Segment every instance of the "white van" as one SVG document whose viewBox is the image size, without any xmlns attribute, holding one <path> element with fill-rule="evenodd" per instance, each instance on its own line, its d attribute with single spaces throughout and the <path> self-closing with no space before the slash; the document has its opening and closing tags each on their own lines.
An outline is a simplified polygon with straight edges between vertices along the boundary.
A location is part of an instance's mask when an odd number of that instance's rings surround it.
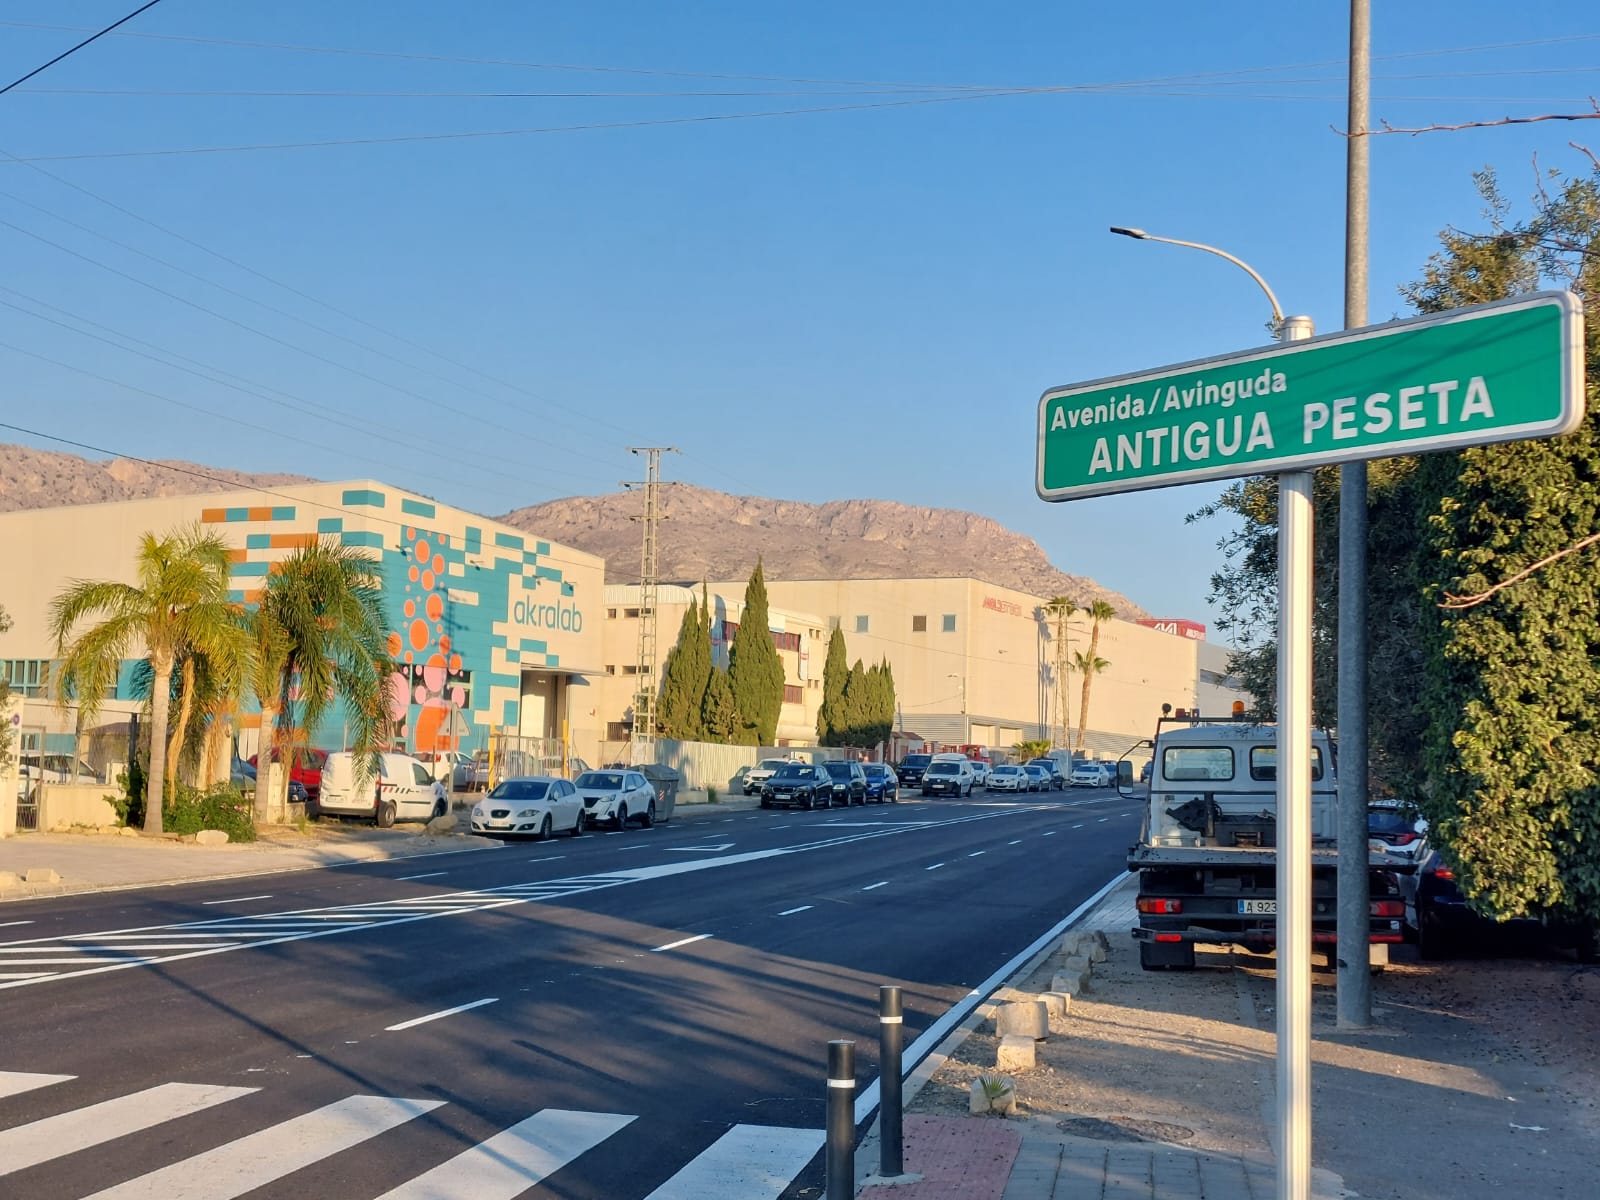
<svg viewBox="0 0 1600 1200">
<path fill-rule="evenodd" d="M 347 816 L 371 819 L 380 827 L 389 827 L 397 820 L 429 820 L 448 811 L 448 795 L 444 783 L 434 779 L 428 767 L 412 756 L 388 751 L 377 755 L 377 771 L 374 775 L 371 764 L 358 762 L 359 756 L 346 751 L 329 754 L 323 768 L 320 795 L 316 802 L 308 804 L 308 816 Z"/>
</svg>

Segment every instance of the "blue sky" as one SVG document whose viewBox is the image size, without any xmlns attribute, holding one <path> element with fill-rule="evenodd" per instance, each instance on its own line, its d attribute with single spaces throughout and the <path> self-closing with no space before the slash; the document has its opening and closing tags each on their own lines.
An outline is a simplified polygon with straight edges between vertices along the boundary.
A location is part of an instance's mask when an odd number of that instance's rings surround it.
<svg viewBox="0 0 1600 1200">
<path fill-rule="evenodd" d="M 566 495 L 605 493 L 641 471 L 626 445 L 678 445 L 665 477 L 728 491 L 810 501 L 865 497 L 978 512 L 1037 539 L 1057 566 L 1124 592 L 1157 615 L 1215 620 L 1205 598 L 1223 527 L 1182 519 L 1220 490 L 1209 485 L 1048 506 L 1033 494 L 1037 401 L 1044 388 L 1264 343 L 1265 301 L 1243 273 L 1208 255 L 1108 236 L 1111 223 L 1219 245 L 1246 259 L 1323 332 L 1341 324 L 1343 224 L 1345 5 L 946 3 L 350 3 L 168 0 L 112 35 L 0 99 L 0 151 L 0 187 L 0 351 L 5 421 L 134 455 L 330 478 L 375 476 L 487 514 Z M 1600 34 L 1587 3 L 1524 5 L 1461 0 L 1374 5 L 1374 116 L 1402 126 L 1588 110 L 1600 86 Z M 1600 121 L 1374 138 L 1370 319 L 1404 314 L 1396 286 L 1416 276 L 1445 225 L 1482 227 L 1471 173 L 1493 165 L 1514 198 L 1532 191 L 1534 166 L 1583 169 L 1569 139 L 1600 147 Z M 0 0 L 0 84 L 50 57 L 134 6 L 130 0 Z M 554 132 L 170 155 L 142 153 L 532 129 Z M 806 115 L 684 121 L 805 108 L 842 109 Z M 0 439 L 67 448 L 0 430 Z"/>
</svg>

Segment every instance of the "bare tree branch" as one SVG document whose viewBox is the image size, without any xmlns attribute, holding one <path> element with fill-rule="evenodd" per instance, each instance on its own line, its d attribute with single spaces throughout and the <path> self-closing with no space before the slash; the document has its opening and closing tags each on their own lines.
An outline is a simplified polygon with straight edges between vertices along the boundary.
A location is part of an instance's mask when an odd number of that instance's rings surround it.
<svg viewBox="0 0 1600 1200">
<path fill-rule="evenodd" d="M 1444 593 L 1446 600 L 1437 607 L 1448 610 L 1460 610 L 1476 606 L 1485 602 L 1498 592 L 1523 580 L 1553 562 L 1600 542 L 1600 532 L 1588 536 L 1568 547 L 1549 555 L 1510 577 L 1482 592 L 1467 596 L 1459 596 L 1448 592 Z"/>
<path fill-rule="evenodd" d="M 1586 156 L 1596 170 L 1600 170 L 1600 157 L 1597 157 L 1595 153 L 1586 146 L 1578 143 L 1569 141 L 1569 146 Z"/>
<path fill-rule="evenodd" d="M 1588 113 L 1568 114 L 1546 114 L 1524 117 L 1506 117 L 1494 120 L 1464 122 L 1457 124 L 1436 124 L 1414 127 L 1396 127 L 1382 120 L 1378 129 L 1369 129 L 1357 135 L 1330 125 L 1334 132 L 1344 137 L 1398 134 L 1418 135 L 1423 133 L 1530 124 L 1553 121 L 1564 121 L 1568 122 L 1600 119 L 1600 104 L 1591 96 L 1590 101 L 1594 111 Z M 1574 147 L 1588 154 L 1584 147 Z"/>
</svg>

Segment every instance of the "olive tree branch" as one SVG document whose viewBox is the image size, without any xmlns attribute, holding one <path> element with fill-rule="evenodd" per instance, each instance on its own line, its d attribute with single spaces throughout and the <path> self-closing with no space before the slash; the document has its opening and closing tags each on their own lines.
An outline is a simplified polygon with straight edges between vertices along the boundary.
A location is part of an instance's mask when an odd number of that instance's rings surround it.
<svg viewBox="0 0 1600 1200">
<path fill-rule="evenodd" d="M 1521 581 L 1548 565 L 1600 541 L 1600 533 L 1595 533 L 1581 539 L 1572 545 L 1549 555 L 1484 591 L 1473 595 L 1461 596 L 1445 592 L 1445 601 L 1439 604 L 1439 608 L 1449 610 L 1462 610 L 1482 604 L 1500 591 Z"/>
<path fill-rule="evenodd" d="M 1590 101 L 1593 111 L 1587 113 L 1565 114 L 1545 114 L 1523 117 L 1509 116 L 1495 120 L 1473 121 L 1454 124 L 1435 124 L 1413 127 L 1396 127 L 1385 121 L 1381 121 L 1378 128 L 1354 133 L 1331 126 L 1334 132 L 1343 137 L 1372 136 L 1395 134 L 1419 135 L 1424 133 L 1519 125 L 1556 121 L 1568 122 L 1600 119 L 1600 103 L 1591 96 Z"/>
</svg>

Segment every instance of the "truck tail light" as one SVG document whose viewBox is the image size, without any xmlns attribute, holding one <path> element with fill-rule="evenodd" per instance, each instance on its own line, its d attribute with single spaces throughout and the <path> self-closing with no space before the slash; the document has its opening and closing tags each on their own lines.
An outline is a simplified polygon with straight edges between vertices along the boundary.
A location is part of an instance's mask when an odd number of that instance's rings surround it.
<svg viewBox="0 0 1600 1200">
<path fill-rule="evenodd" d="M 1378 900 L 1370 902 L 1370 914 L 1375 917 L 1403 917 L 1405 913 L 1405 905 L 1403 900 Z"/>
<path fill-rule="evenodd" d="M 1181 934 L 1175 933 L 1157 933 L 1153 940 L 1159 943 L 1181 943 L 1183 939 Z"/>
<path fill-rule="evenodd" d="M 1165 914 L 1170 915 L 1181 914 L 1183 910 L 1183 900 L 1175 899 L 1140 897 L 1136 903 L 1137 911 L 1146 914 Z"/>
</svg>

